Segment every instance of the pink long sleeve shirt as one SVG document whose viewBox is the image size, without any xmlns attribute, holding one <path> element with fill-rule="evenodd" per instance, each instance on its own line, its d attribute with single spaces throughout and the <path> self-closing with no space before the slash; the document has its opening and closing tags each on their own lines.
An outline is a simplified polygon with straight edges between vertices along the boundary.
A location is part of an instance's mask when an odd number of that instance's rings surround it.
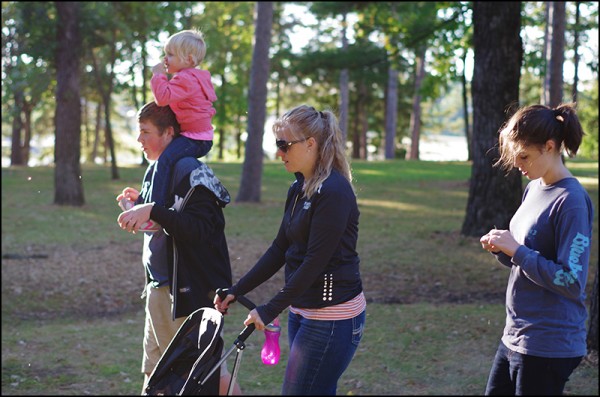
<svg viewBox="0 0 600 397">
<path fill-rule="evenodd" d="M 211 121 L 216 112 L 212 104 L 217 98 L 211 80 L 211 74 L 207 71 L 194 68 L 187 68 L 178 72 L 169 81 L 165 74 L 153 74 L 151 81 L 151 86 L 157 106 L 169 105 L 175 114 L 180 125 L 182 135 L 195 140 L 213 140 L 214 132 Z"/>
</svg>

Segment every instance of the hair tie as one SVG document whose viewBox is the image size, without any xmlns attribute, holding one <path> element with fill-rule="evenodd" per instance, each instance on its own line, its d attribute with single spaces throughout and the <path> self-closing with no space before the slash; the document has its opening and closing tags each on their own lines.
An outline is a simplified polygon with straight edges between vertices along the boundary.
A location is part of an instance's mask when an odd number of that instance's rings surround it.
<svg viewBox="0 0 600 397">
<path fill-rule="evenodd" d="M 558 121 L 562 123 L 564 122 L 564 116 L 562 115 L 562 111 L 558 109 L 555 109 L 553 110 L 554 114 L 554 118 Z"/>
</svg>

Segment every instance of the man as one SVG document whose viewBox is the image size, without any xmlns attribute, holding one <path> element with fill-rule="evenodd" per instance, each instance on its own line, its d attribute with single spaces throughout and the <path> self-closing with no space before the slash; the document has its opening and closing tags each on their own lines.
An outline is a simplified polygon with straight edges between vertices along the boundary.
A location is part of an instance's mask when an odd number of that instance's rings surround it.
<svg viewBox="0 0 600 397">
<path fill-rule="evenodd" d="M 146 300 L 146 316 L 144 334 L 142 371 L 145 375 L 142 394 L 144 394 L 150 375 L 175 334 L 188 315 L 202 307 L 211 307 L 216 289 L 230 286 L 232 277 L 228 249 L 224 231 L 225 221 L 222 209 L 230 202 L 229 194 L 210 168 L 195 158 L 185 157 L 175 164 L 167 206 L 156 206 L 150 202 L 153 170 L 163 151 L 174 139 L 178 139 L 180 130 L 174 114 L 168 106 L 160 107 L 151 102 L 142 107 L 138 113 L 139 141 L 150 164 L 145 172 L 141 192 L 131 187 L 126 187 L 117 199 L 125 211 L 118 216 L 118 225 L 126 231 L 136 233 L 142 225 L 152 222 L 161 226 L 156 232 L 144 232 L 143 255 L 142 260 L 145 268 L 147 281 L 144 293 Z M 231 376 L 224 365 L 221 369 L 221 394 L 225 394 Z M 236 384 L 235 394 L 242 394 Z"/>
</svg>

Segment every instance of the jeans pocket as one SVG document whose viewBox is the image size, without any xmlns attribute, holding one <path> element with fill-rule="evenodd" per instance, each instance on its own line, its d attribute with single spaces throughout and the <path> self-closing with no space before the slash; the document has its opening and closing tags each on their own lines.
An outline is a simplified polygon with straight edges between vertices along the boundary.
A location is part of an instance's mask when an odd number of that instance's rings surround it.
<svg viewBox="0 0 600 397">
<path fill-rule="evenodd" d="M 364 313 L 360 315 L 353 318 L 352 319 L 352 344 L 356 346 L 358 346 L 362 338 L 364 327 Z"/>
</svg>

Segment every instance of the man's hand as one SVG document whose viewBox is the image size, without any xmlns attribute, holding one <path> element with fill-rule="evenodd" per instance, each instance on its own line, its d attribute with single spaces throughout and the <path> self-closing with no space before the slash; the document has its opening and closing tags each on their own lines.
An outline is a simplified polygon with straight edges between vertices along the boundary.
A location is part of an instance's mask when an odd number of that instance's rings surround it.
<svg viewBox="0 0 600 397">
<path fill-rule="evenodd" d="M 148 203 L 144 204 L 140 204 L 135 206 L 129 210 L 121 213 L 118 217 L 117 221 L 120 227 L 126 231 L 131 232 L 135 234 L 140 227 L 146 222 L 149 221 L 152 208 L 155 203 Z"/>
</svg>

